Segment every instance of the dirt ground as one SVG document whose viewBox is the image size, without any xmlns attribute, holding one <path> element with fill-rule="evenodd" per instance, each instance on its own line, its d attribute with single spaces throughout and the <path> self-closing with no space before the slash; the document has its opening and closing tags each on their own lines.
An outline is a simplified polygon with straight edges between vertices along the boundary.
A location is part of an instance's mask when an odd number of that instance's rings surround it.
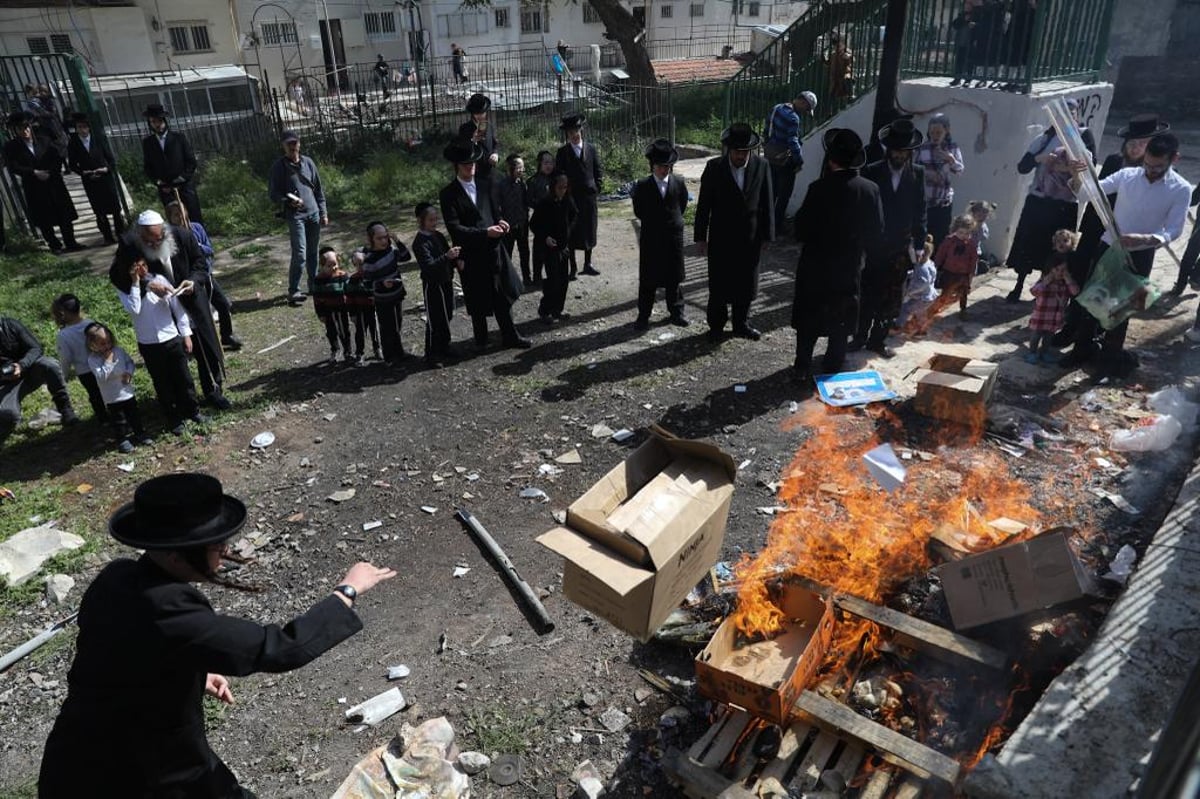
<svg viewBox="0 0 1200 799">
<path fill-rule="evenodd" d="M 571 283 L 565 324 L 547 329 L 536 320 L 536 296 L 521 298 L 513 314 L 536 346 L 527 351 L 489 349 L 442 370 L 395 371 L 372 361 L 361 367 L 326 365 L 327 345 L 310 307 L 288 308 L 282 301 L 286 240 L 265 238 L 273 249 L 258 259 L 217 261 L 247 348 L 231 359 L 230 398 L 252 398 L 252 408 L 199 441 L 161 442 L 152 457 L 137 453 L 132 476 L 114 469 L 119 458 L 103 455 L 47 467 L 59 480 L 96 486 L 75 512 L 102 519 L 144 477 L 173 468 L 205 469 L 252 508 L 245 535 L 259 550 L 244 578 L 267 587 L 261 596 L 206 589 L 219 611 L 282 623 L 327 593 L 348 566 L 360 558 L 395 567 L 400 575 L 359 600 L 364 630 L 299 672 L 235 680 L 236 706 L 210 716 L 212 745 L 248 787 L 265 797 L 327 797 L 363 754 L 392 737 L 404 723 L 446 714 L 465 749 L 523 753 L 521 782 L 503 789 L 478 776 L 473 784 L 478 797 L 562 796 L 575 764 L 591 758 L 616 796 L 670 796 L 656 761 L 667 746 L 689 744 L 704 726 L 703 703 L 690 694 L 691 651 L 659 643 L 639 644 L 560 597 L 561 563 L 533 541 L 561 510 L 645 438 L 643 428 L 656 422 L 682 436 L 712 438 L 741 464 L 722 557 L 729 561 L 761 548 L 772 520 L 755 509 L 776 503 L 769 486 L 789 464 L 806 432 L 786 423 L 798 394 L 789 376 L 794 340 L 789 324 L 796 245 L 782 241 L 767 250 L 753 323 L 765 333 L 762 341 L 705 341 L 705 261 L 689 251 L 685 289 L 691 328 L 670 327 L 660 300 L 650 331 L 635 333 L 636 251 L 627 201 L 604 207 L 596 264 L 603 274 Z M 978 279 L 969 323 L 946 315 L 924 341 L 904 344 L 891 362 L 853 354 L 847 368 L 878 367 L 904 400 L 914 392 L 908 372 L 932 351 L 967 347 L 1002 365 L 995 400 L 1074 420 L 1076 449 L 1053 455 L 1068 464 L 1086 461 L 1148 391 L 1195 376 L 1200 357 L 1181 337 L 1195 312 L 1196 292 L 1155 308 L 1131 326 L 1131 342 L 1143 355 L 1143 368 L 1122 386 L 1104 386 L 1111 408 L 1087 416 L 1076 401 L 1095 384 L 1086 374 L 1024 364 L 1025 322 L 1032 303 L 1006 304 L 1013 273 L 1005 270 Z M 0 778 L 10 795 L 35 776 L 43 742 L 65 690 L 73 634 L 0 676 Z M 1128 498 L 1146 512 L 1132 523 L 1094 495 L 1081 491 L 1076 501 L 1129 540 L 1143 541 L 1171 500 L 1191 453 L 1166 458 L 1108 457 L 1138 467 Z M 469 508 L 500 542 L 527 581 L 541 593 L 557 628 L 538 638 L 494 570 L 451 514 L 459 503 Z M 412 674 L 398 684 L 412 706 L 375 728 L 356 734 L 342 721 L 344 708 L 387 689 L 387 666 L 409 665 Z M 74 606 L 103 559 L 128 553 L 105 546 L 63 607 L 32 607 L 6 621 L 0 649 L 7 650 Z M 660 716 L 681 700 L 648 687 L 637 669 L 676 679 L 689 718 L 683 725 L 660 724 Z M 575 447 L 583 459 L 552 478 L 539 474 L 538 466 Z M 612 706 L 624 710 L 634 722 L 618 735 L 604 730 L 598 716 Z M 640 432 L 624 445 L 591 436 L 599 423 Z M 408 303 L 404 344 L 420 352 L 420 314 Z M 453 325 L 456 342 L 469 351 L 469 321 L 460 312 Z M 1176 267 L 1160 254 L 1155 282 L 1169 287 Z M 277 437 L 270 449 L 251 451 L 249 439 L 267 429 Z M 356 237 L 348 223 L 337 223 L 329 236 L 348 246 Z M 546 491 L 546 504 L 518 497 L 529 485 Z M 335 504 L 327 496 L 354 487 L 354 498 Z M 256 352 L 293 334 L 297 338 L 263 355 Z M 1200 163 L 1191 159 L 1182 170 L 1195 180 Z M 18 472 L 38 474 L 46 467 L 14 464 Z M 461 578 L 451 576 L 460 563 L 471 570 Z"/>
</svg>

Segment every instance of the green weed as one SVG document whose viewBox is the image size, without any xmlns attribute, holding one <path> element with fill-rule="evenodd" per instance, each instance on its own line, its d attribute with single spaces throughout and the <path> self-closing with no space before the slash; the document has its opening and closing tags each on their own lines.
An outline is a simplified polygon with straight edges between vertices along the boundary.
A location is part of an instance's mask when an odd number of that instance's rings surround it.
<svg viewBox="0 0 1200 799">
<path fill-rule="evenodd" d="M 541 722 L 532 712 L 495 706 L 487 709 L 473 710 L 468 713 L 468 730 L 476 739 L 479 751 L 489 754 L 498 752 L 513 754 L 519 754 L 525 751 L 533 733 Z"/>
</svg>

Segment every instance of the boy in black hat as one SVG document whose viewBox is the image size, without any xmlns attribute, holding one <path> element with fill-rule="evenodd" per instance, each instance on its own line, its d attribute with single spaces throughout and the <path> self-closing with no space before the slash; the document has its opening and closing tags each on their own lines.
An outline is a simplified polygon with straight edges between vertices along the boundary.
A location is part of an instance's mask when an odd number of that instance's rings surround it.
<svg viewBox="0 0 1200 799">
<path fill-rule="evenodd" d="M 92 134 L 90 120 L 86 114 L 76 112 L 70 116 L 75 129 L 68 139 L 67 152 L 69 169 L 81 177 L 88 200 L 95 216 L 97 226 L 107 244 L 116 244 L 116 236 L 125 231 L 121 216 L 121 206 L 114 178 L 116 171 L 115 159 L 106 141 L 102 142 Z"/>
<path fill-rule="evenodd" d="M 696 212 L 694 236 L 702 255 L 707 255 L 709 294 L 707 313 L 710 341 L 718 342 L 724 337 L 729 305 L 732 306 L 733 335 L 757 341 L 762 334 L 749 324 L 749 309 L 757 293 L 760 255 L 765 244 L 773 239 L 775 234 L 771 171 L 767 160 L 753 154 L 761 139 L 747 123 L 735 123 L 722 133 L 721 142 L 727 154 L 709 160 L 702 174 Z"/>
<path fill-rule="evenodd" d="M 475 127 L 470 133 L 476 135 L 476 140 L 483 146 L 483 156 L 476 166 L 476 179 L 491 179 L 493 169 L 499 162 L 498 148 L 500 143 L 496 140 L 495 127 L 490 119 L 491 99 L 482 93 L 475 93 L 469 97 L 465 109 Z"/>
<path fill-rule="evenodd" d="M 40 797 L 90 796 L 119 797 L 154 796 L 253 798 L 209 746 L 205 733 L 203 698 L 206 693 L 229 705 L 234 701 L 227 675 L 244 676 L 258 672 L 278 673 L 298 669 L 359 631 L 363 624 L 353 609 L 356 597 L 397 573 L 362 561 L 351 568 L 335 588 L 284 627 L 216 614 L 206 596 L 191 583 L 212 583 L 253 591 L 217 575 L 222 560 L 231 560 L 226 543 L 244 524 L 247 509 L 240 500 L 224 493 L 219 481 L 208 475 L 181 473 L 152 478 L 137 487 L 132 502 L 119 509 L 109 520 L 109 532 L 117 541 L 146 552 L 136 560 L 120 558 L 105 566 L 84 595 L 80 607 L 75 658 L 68 676 L 68 694 L 45 746 L 38 787 Z"/>
<path fill-rule="evenodd" d="M 65 164 L 59 149 L 52 141 L 34 135 L 33 126 L 34 116 L 25 110 L 8 115 L 7 124 L 11 137 L 3 146 L 4 161 L 10 173 L 20 179 L 29 224 L 41 233 L 52 252 L 59 253 L 64 249 L 76 251 L 84 249 L 75 239 L 73 224 L 78 216 L 62 177 Z M 63 234 L 61 242 L 54 230 L 57 225 Z"/>
<path fill-rule="evenodd" d="M 585 116 L 580 113 L 571 113 L 563 116 L 560 128 L 566 136 L 568 142 L 559 148 L 556 154 L 556 170 L 567 175 L 578 214 L 572 233 L 570 256 L 571 261 L 570 278 L 574 279 L 577 272 L 575 250 L 584 250 L 584 263 L 583 274 L 595 276 L 601 274 L 592 266 L 592 250 L 596 246 L 598 227 L 598 200 L 602 179 L 602 167 L 596 148 L 591 143 L 583 141 L 582 132 Z"/>
<path fill-rule="evenodd" d="M 639 264 L 638 314 L 634 327 L 640 331 L 647 330 L 657 290 L 661 286 L 665 291 L 665 300 L 672 324 L 683 327 L 690 324 L 683 314 L 684 304 L 680 285 L 685 276 L 683 250 L 684 212 L 688 203 L 688 193 L 684 181 L 671 173 L 679 152 L 668 139 L 660 138 L 652 142 L 645 152 L 652 174 L 638 181 L 631 195 L 634 215 L 641 221 Z"/>
<path fill-rule="evenodd" d="M 154 103 L 147 106 L 143 113 L 151 133 L 142 139 L 143 167 L 146 175 L 156 186 L 163 206 L 175 199 L 176 192 L 187 209 L 190 220 L 203 223 L 200 205 L 193 181 L 197 166 L 197 162 L 187 137 L 182 133 L 170 130 L 168 120 L 170 115 L 161 104 Z"/>
</svg>

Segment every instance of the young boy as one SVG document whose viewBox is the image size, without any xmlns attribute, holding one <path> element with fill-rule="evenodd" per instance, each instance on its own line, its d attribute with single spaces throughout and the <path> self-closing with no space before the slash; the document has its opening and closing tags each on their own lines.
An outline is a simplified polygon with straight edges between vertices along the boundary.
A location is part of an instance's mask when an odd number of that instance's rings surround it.
<svg viewBox="0 0 1200 799">
<path fill-rule="evenodd" d="M 51 304 L 51 315 L 60 330 L 57 336 L 56 345 L 65 379 L 69 379 L 73 374 L 85 388 L 93 411 L 94 418 L 101 422 L 107 421 L 107 409 L 98 384 L 88 365 L 88 351 L 84 331 L 92 321 L 83 315 L 80 302 L 74 294 L 65 293 L 58 296 Z"/>
<path fill-rule="evenodd" d="M 147 434 L 142 426 L 132 383 L 135 366 L 133 360 L 121 347 L 117 346 L 111 330 L 99 322 L 90 322 L 85 329 L 85 337 L 89 353 L 88 364 L 104 397 L 117 438 L 119 451 L 126 454 L 133 451 L 135 441 L 140 445 L 150 445 L 154 442 Z"/>
<path fill-rule="evenodd" d="M 336 363 L 340 351 L 345 363 L 356 360 L 350 349 L 350 316 L 346 293 L 349 277 L 347 273 L 340 268 L 338 255 L 334 248 L 326 246 L 319 249 L 318 270 L 314 281 L 312 294 L 315 313 L 325 326 L 326 336 L 330 346 L 330 364 Z"/>
<path fill-rule="evenodd" d="M 425 362 L 436 369 L 444 365 L 444 360 L 456 358 L 457 354 L 450 345 L 451 337 L 449 326 L 454 310 L 453 280 L 455 271 L 464 269 L 460 247 L 450 245 L 445 236 L 437 228 L 439 219 L 436 207 L 423 201 L 414 208 L 419 230 L 411 245 L 420 269 L 426 314 L 425 337 Z"/>
<path fill-rule="evenodd" d="M 502 218 L 509 223 L 510 227 L 504 239 L 504 245 L 511 259 L 514 242 L 519 254 L 522 277 L 525 287 L 533 286 L 533 279 L 530 266 L 530 254 L 528 238 L 529 228 L 529 206 L 527 185 L 525 179 L 525 162 L 519 154 L 513 153 L 506 158 L 507 174 L 500 179 L 499 186 L 501 198 Z"/>
</svg>

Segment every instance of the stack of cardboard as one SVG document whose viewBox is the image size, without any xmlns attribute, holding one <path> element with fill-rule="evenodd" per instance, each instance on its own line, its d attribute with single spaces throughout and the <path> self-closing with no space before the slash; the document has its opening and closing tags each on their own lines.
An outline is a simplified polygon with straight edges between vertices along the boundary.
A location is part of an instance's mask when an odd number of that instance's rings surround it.
<svg viewBox="0 0 1200 799">
<path fill-rule="evenodd" d="M 982 425 L 986 418 L 986 407 L 996 381 L 999 365 L 985 361 L 954 355 L 939 353 L 932 356 L 921 365 L 913 406 L 916 411 L 927 416 L 973 426 Z"/>
</svg>

